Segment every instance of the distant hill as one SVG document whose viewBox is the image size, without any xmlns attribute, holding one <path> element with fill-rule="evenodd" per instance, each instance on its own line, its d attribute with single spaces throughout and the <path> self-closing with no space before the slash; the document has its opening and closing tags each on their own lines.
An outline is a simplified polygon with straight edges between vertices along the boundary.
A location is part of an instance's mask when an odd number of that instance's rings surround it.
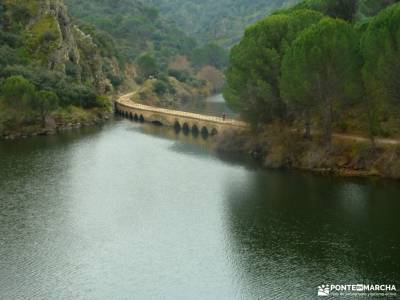
<svg viewBox="0 0 400 300">
<path fill-rule="evenodd" d="M 68 6 L 69 12 L 84 31 L 92 31 L 89 25 L 93 26 L 98 30 L 105 32 L 114 39 L 116 47 L 121 57 L 131 61 L 144 52 L 156 54 L 157 59 L 164 61 L 173 56 L 181 54 L 185 55 L 195 47 L 195 41 L 184 34 L 184 32 L 178 29 L 160 16 L 158 9 L 136 0 L 65 0 L 66 5 Z"/>
<path fill-rule="evenodd" d="M 146 3 L 151 3 L 159 8 L 163 16 L 172 21 L 174 21 L 177 26 L 202 43 L 211 42 L 215 42 L 220 45 L 228 47 L 239 41 L 246 27 L 269 14 L 278 8 L 291 6 L 299 2 L 298 0 L 204 0 L 200 1 L 196 0 L 150 0 Z"/>
</svg>

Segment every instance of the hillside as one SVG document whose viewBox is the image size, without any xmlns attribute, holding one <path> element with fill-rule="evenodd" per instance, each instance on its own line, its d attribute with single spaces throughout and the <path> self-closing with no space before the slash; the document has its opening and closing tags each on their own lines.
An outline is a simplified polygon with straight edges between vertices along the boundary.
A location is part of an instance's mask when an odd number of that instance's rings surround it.
<svg viewBox="0 0 400 300">
<path fill-rule="evenodd" d="M 198 1 L 194 0 L 150 0 L 149 2 L 158 7 L 163 15 L 170 20 L 175 22 L 178 27 L 184 29 L 191 37 L 195 38 L 202 43 L 213 41 L 223 46 L 230 46 L 239 41 L 246 26 L 264 17 L 279 8 L 292 5 L 298 2 L 297 0 L 221 0 L 217 1 L 209 0 Z"/>
<path fill-rule="evenodd" d="M 120 0 L 116 2 L 108 0 L 93 1 L 66 0 L 70 12 L 73 16 L 75 21 L 83 31 L 94 37 L 94 41 L 104 50 L 111 48 L 116 50 L 115 55 L 122 66 L 134 65 L 134 79 L 139 86 L 151 86 L 154 78 L 159 79 L 158 85 L 168 87 L 169 95 L 169 101 L 162 101 L 158 103 L 174 103 L 171 105 L 178 105 L 183 102 L 187 102 L 208 90 L 207 94 L 221 90 L 224 79 L 223 74 L 220 70 L 224 69 L 228 62 L 228 52 L 216 44 L 206 44 L 198 47 L 195 39 L 189 37 L 176 26 L 163 17 L 158 9 L 146 3 L 135 0 Z M 161 98 L 166 98 L 166 94 L 162 93 Z M 185 93 L 179 93 L 183 90 L 191 92 Z M 109 55 L 108 51 L 104 51 L 104 55 Z M 151 103 L 151 99 L 146 99 Z M 150 79 L 149 83 L 145 82 Z"/>
<path fill-rule="evenodd" d="M 120 59 L 124 61 L 133 61 L 144 52 L 153 54 L 161 64 L 165 64 L 170 58 L 176 55 L 187 55 L 195 46 L 195 41 L 185 35 L 182 31 L 162 18 L 157 9 L 141 2 L 137 0 L 120 0 L 116 1 L 108 0 L 65 0 L 70 13 L 83 29 L 90 32 L 91 30 L 90 25 L 110 36 L 114 39 L 114 43 L 119 55 Z"/>
<path fill-rule="evenodd" d="M 71 22 L 66 8 L 62 0 L 32 1 L 5 0 L 0 6 L 0 134 L 13 136 L 17 134 L 27 135 L 40 132 L 39 127 L 47 128 L 47 131 L 54 131 L 56 123 L 60 124 L 71 123 L 82 123 L 96 119 L 98 114 L 108 110 L 109 104 L 105 97 L 100 96 L 113 91 L 118 83 L 116 79 L 120 76 L 118 65 L 111 54 L 107 57 L 102 54 L 102 49 L 93 42 L 92 36 L 87 35 Z M 88 112 L 95 110 L 92 119 Z"/>
</svg>

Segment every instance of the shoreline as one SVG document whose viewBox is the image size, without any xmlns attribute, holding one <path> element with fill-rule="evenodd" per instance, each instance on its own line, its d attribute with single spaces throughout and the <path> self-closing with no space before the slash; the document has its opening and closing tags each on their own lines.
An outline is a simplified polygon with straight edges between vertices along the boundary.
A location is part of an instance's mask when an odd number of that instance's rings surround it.
<svg viewBox="0 0 400 300">
<path fill-rule="evenodd" d="M 0 133 L 0 140 L 13 140 L 24 139 L 37 136 L 49 136 L 66 131 L 99 125 L 101 125 L 107 122 L 111 119 L 114 114 L 113 112 L 97 112 L 89 119 L 85 119 L 77 121 L 65 121 L 55 122 L 53 118 L 49 124 L 44 127 L 40 126 L 42 125 L 35 124 L 27 126 L 23 126 L 18 129 L 5 131 Z"/>
<path fill-rule="evenodd" d="M 259 133 L 240 133 L 228 132 L 220 136 L 216 142 L 215 151 L 220 155 L 229 154 L 252 160 L 260 167 L 267 169 L 290 169 L 340 177 L 359 178 L 371 178 L 376 177 L 384 179 L 400 179 L 400 147 L 396 144 L 377 144 L 373 146 L 371 142 L 359 141 L 350 141 L 343 139 L 335 139 L 329 149 L 322 145 L 321 138 L 316 136 L 311 140 L 306 140 L 292 132 L 283 130 L 279 132 Z"/>
<path fill-rule="evenodd" d="M 395 144 L 376 145 L 374 148 L 371 143 L 359 141 L 348 142 L 335 140 L 330 150 L 321 145 L 317 136 L 312 140 L 304 140 L 293 133 L 283 132 L 281 136 L 263 133 L 258 134 L 229 130 L 223 134 L 219 135 L 214 142 L 213 148 L 219 156 L 234 155 L 236 161 L 245 160 L 256 163 L 258 167 L 265 169 L 297 170 L 315 174 L 347 178 L 367 178 L 400 179 L 400 147 Z M 72 123 L 65 122 L 56 124 L 53 128 L 37 128 L 31 132 L 19 131 L 0 135 L 0 140 L 16 140 L 39 136 L 49 136 L 67 131 L 104 124 L 113 118 L 114 112 L 107 112 L 88 121 Z M 287 134 L 291 134 L 292 144 L 286 145 L 281 142 L 287 140 Z"/>
<path fill-rule="evenodd" d="M 216 152 L 221 155 L 228 154 L 233 154 L 244 159 L 251 159 L 260 167 L 268 169 L 292 169 L 327 175 L 342 177 L 372 177 L 400 179 L 400 146 L 397 140 L 383 139 L 376 139 L 377 143 L 373 145 L 368 139 L 357 136 L 338 134 L 334 134 L 334 138 L 330 148 L 325 147 L 320 136 L 314 135 L 312 139 L 305 139 L 296 131 L 291 128 L 284 128 L 277 126 L 268 126 L 258 133 L 243 131 L 227 130 L 216 138 L 214 147 Z M 0 139 L 9 140 L 22 139 L 37 136 L 47 136 L 70 130 L 102 124 L 110 120 L 115 112 L 91 111 L 83 118 L 72 120 L 66 120 L 50 118 L 45 127 L 36 124 L 0 133 Z M 119 101 L 123 102 L 132 94 L 126 94 L 119 97 Z"/>
</svg>

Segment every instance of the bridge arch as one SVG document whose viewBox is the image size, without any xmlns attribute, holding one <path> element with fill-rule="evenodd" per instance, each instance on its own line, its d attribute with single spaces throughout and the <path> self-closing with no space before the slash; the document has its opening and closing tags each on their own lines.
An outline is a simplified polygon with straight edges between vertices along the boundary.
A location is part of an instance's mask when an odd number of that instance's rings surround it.
<svg viewBox="0 0 400 300">
<path fill-rule="evenodd" d="M 183 132 L 186 134 L 188 134 L 190 130 L 189 124 L 185 122 L 182 127 Z"/>
<path fill-rule="evenodd" d="M 133 116 L 131 112 L 129 114 L 129 119 L 132 120 L 133 118 Z"/>
<path fill-rule="evenodd" d="M 212 127 L 211 134 L 213 136 L 218 134 L 218 132 L 217 128 L 214 127 L 213 129 Z"/>
<path fill-rule="evenodd" d="M 140 114 L 139 119 L 139 120 L 142 124 L 145 120 L 142 114 Z"/>
<path fill-rule="evenodd" d="M 175 120 L 174 127 L 174 128 L 176 132 L 180 132 L 182 128 L 182 127 L 178 120 Z"/>
<path fill-rule="evenodd" d="M 134 119 L 133 117 L 134 121 L 138 122 L 136 121 L 139 121 L 139 118 L 136 112 L 134 115 Z"/>
<path fill-rule="evenodd" d="M 199 128 L 195 123 L 192 127 L 192 132 L 193 136 L 197 137 L 199 133 Z"/>
<path fill-rule="evenodd" d="M 203 126 L 201 130 L 201 135 L 206 138 L 207 136 L 208 138 L 209 132 L 209 131 L 207 127 L 205 126 Z"/>
</svg>

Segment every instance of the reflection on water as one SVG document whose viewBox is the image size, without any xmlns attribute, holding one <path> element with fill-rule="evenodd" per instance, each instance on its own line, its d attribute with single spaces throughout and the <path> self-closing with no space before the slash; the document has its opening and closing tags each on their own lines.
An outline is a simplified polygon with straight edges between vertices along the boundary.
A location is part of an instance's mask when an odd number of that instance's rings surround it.
<svg viewBox="0 0 400 300">
<path fill-rule="evenodd" d="M 224 99 L 222 93 L 217 95 L 211 96 L 205 99 L 199 99 L 196 101 L 190 102 L 187 106 L 182 109 L 185 111 L 199 113 L 207 115 L 222 116 L 224 113 L 228 117 L 232 118 L 236 118 L 237 116 L 227 105 Z"/>
<path fill-rule="evenodd" d="M 171 129 L 134 123 L 124 120 L 96 129 L 72 132 L 52 137 L 0 143 L 0 299 L 7 299 L 292 299 L 309 299 L 316 296 L 316 286 L 322 283 L 400 283 L 400 221 L 398 217 L 400 193 L 400 186 L 395 182 L 361 180 L 353 181 L 313 176 L 302 173 L 258 170 L 247 165 L 221 160 L 211 152 L 213 140 L 175 132 Z"/>
<path fill-rule="evenodd" d="M 238 272 L 247 283 L 248 293 L 256 299 L 265 298 L 293 299 L 315 297 L 314 288 L 322 283 L 337 284 L 346 284 L 358 282 L 377 282 L 398 283 L 400 272 L 400 231 L 396 215 L 400 207 L 399 186 L 382 183 L 375 185 L 365 181 L 353 182 L 338 179 L 322 178 L 297 173 L 269 172 L 258 172 L 253 175 L 245 189 L 238 187 L 230 190 L 226 220 L 229 228 L 228 232 L 232 234 L 230 248 L 238 264 Z"/>
</svg>

